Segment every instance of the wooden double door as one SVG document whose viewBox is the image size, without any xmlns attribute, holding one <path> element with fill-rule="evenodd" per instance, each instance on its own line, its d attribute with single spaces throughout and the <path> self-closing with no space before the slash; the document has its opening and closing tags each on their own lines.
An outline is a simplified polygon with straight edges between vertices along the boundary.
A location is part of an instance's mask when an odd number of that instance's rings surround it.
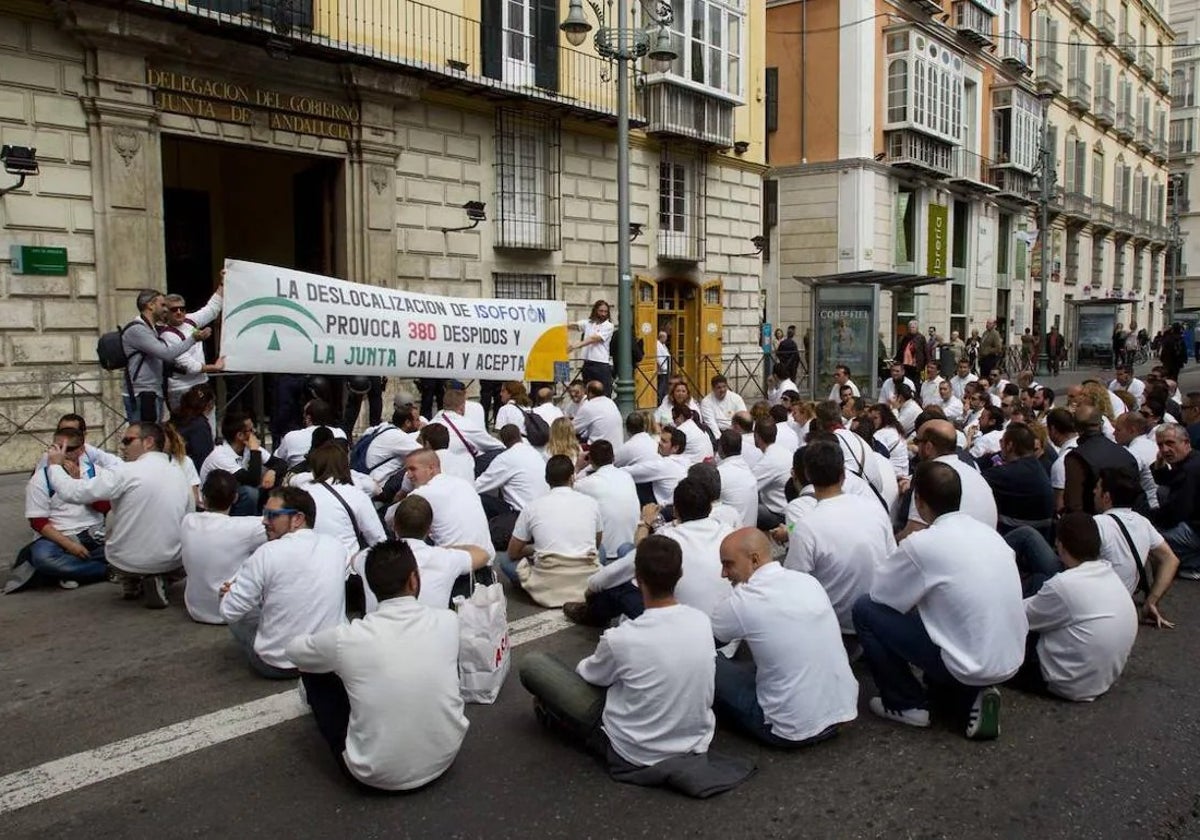
<svg viewBox="0 0 1200 840">
<path fill-rule="evenodd" d="M 638 407 L 649 408 L 658 405 L 657 384 L 657 335 L 666 332 L 666 343 L 671 357 L 670 372 L 684 377 L 695 395 L 707 393 L 711 377 L 722 371 L 723 325 L 722 280 L 718 279 L 698 283 L 682 278 L 666 278 L 659 280 L 641 276 L 635 278 L 635 330 L 645 349 L 643 360 L 634 373 Z"/>
</svg>

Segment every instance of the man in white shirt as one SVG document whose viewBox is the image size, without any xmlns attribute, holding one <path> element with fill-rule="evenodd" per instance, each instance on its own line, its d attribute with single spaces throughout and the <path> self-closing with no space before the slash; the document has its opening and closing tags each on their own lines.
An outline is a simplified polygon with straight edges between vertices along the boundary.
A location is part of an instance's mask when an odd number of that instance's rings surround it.
<svg viewBox="0 0 1200 840">
<path fill-rule="evenodd" d="M 668 335 L 664 332 L 658 332 L 656 347 L 656 393 L 659 400 L 663 399 L 668 392 L 668 383 L 670 378 L 672 363 L 670 350 L 667 345 Z"/>
<path fill-rule="evenodd" d="M 849 388 L 854 398 L 857 399 L 861 396 L 859 388 L 851 379 L 851 371 L 848 366 L 839 364 L 835 368 L 833 377 L 834 382 L 827 400 L 840 404 L 842 400 L 841 395 L 841 390 L 844 386 Z"/>
<path fill-rule="evenodd" d="M 1045 418 L 1048 438 L 1054 447 L 1057 457 L 1051 467 L 1051 484 L 1055 498 L 1055 511 L 1061 511 L 1064 506 L 1064 493 L 1066 482 L 1065 462 L 1067 454 L 1076 448 L 1079 442 L 1072 414 L 1066 408 L 1054 408 L 1046 413 Z"/>
<path fill-rule="evenodd" d="M 737 411 L 747 411 L 746 403 L 740 395 L 730 390 L 726 377 L 719 374 L 711 377 L 711 392 L 701 400 L 700 407 L 701 420 L 713 434 L 717 435 L 730 428 L 733 416 Z"/>
<path fill-rule="evenodd" d="M 623 468 L 637 484 L 650 484 L 657 504 L 663 507 L 670 505 L 676 485 L 685 475 L 691 463 L 684 453 L 686 445 L 686 437 L 679 429 L 667 428 L 660 431 L 657 457 L 628 464 Z"/>
<path fill-rule="evenodd" d="M 756 477 L 742 455 L 743 440 L 740 433 L 731 428 L 721 433 L 718 442 L 719 461 L 717 468 L 721 478 L 721 501 L 738 512 L 740 519 L 739 527 L 753 527 L 757 525 L 758 509 L 758 486 Z"/>
<path fill-rule="evenodd" d="M 312 399 L 303 408 L 304 427 L 288 433 L 276 446 L 274 457 L 286 462 L 289 468 L 299 465 L 304 459 L 312 447 L 312 436 L 316 427 L 325 426 L 331 429 L 336 437 L 345 438 L 346 434 L 337 423 L 333 407 L 322 399 Z M 213 467 L 229 470 L 227 463 L 215 463 Z M 205 479 L 206 474 L 202 466 L 201 473 L 201 481 Z M 223 437 L 225 428 L 223 421 L 222 428 Z M 226 435 L 226 443 L 231 442 Z"/>
<path fill-rule="evenodd" d="M 264 508 L 262 522 L 269 542 L 257 549 L 237 571 L 235 577 L 220 586 L 220 614 L 244 652 L 253 671 L 268 679 L 291 679 L 299 675 L 295 663 L 284 650 L 294 637 L 341 624 L 345 619 L 346 551 L 336 538 L 311 530 L 316 515 L 314 501 L 307 491 L 292 486 L 273 489 Z"/>
<path fill-rule="evenodd" d="M 419 435 L 422 422 L 412 396 L 406 392 L 400 392 L 394 398 L 394 411 L 390 422 L 366 429 L 356 442 L 351 452 L 351 467 L 367 474 L 381 489 L 395 476 L 402 475 L 406 456 L 422 447 Z M 355 463 L 355 454 L 365 444 L 365 451 L 359 464 Z"/>
<path fill-rule="evenodd" d="M 507 551 L 498 558 L 501 570 L 539 605 L 554 608 L 583 597 L 588 578 L 599 568 L 598 550 L 603 538 L 603 524 L 598 504 L 594 499 L 574 489 L 574 465 L 566 455 L 554 455 L 545 463 L 545 479 L 550 488 L 549 493 L 529 503 L 521 512 L 514 527 Z"/>
<path fill-rule="evenodd" d="M 1108 383 L 1109 392 L 1115 392 L 1122 390 L 1128 392 L 1134 399 L 1134 411 L 1138 410 L 1144 402 L 1146 386 L 1144 382 L 1134 376 L 1133 367 L 1118 367 L 1115 373 L 1115 378 Z"/>
<path fill-rule="evenodd" d="M 255 430 L 253 418 L 238 411 L 229 411 L 222 417 L 221 424 L 223 442 L 215 447 L 202 463 L 198 475 L 202 484 L 213 469 L 221 469 L 233 475 L 239 484 L 239 498 L 233 509 L 233 515 L 257 515 L 260 489 L 269 473 L 274 478 L 270 470 L 264 471 L 265 458 Z M 310 442 L 316 426 L 290 434 L 307 431 Z M 296 464 L 300 463 L 307 454 L 308 449 Z"/>
<path fill-rule="evenodd" d="M 958 473 L 962 488 L 961 511 L 987 527 L 994 530 L 998 522 L 998 512 L 995 498 L 990 486 L 973 464 L 966 463 L 956 452 L 956 436 L 953 426 L 946 420 L 932 420 L 921 424 L 915 439 L 918 457 L 923 461 L 935 461 L 946 464 Z M 922 517 L 915 492 L 910 507 L 909 520 L 905 528 L 898 537 L 898 541 L 902 541 L 910 534 L 927 526 L 927 521 Z"/>
<path fill-rule="evenodd" d="M 841 631 L 845 636 L 855 632 L 850 612 L 856 600 L 870 590 L 875 566 L 883 561 L 896 547 L 890 516 L 875 499 L 842 492 L 842 486 L 846 475 L 841 448 L 833 441 L 816 441 L 805 447 L 803 457 L 804 472 L 813 489 L 817 504 L 812 514 L 802 518 L 789 536 L 785 568 L 810 574 L 817 579 L 828 595 L 838 619 Z"/>
<path fill-rule="evenodd" d="M 963 358 L 956 363 L 956 373 L 949 381 L 955 397 L 965 402 L 965 386 L 969 383 L 978 381 L 978 377 L 974 374 L 970 372 L 970 363 L 967 359 Z"/>
<path fill-rule="evenodd" d="M 521 429 L 514 424 L 508 424 L 500 429 L 500 439 L 506 448 L 490 462 L 485 470 L 476 478 L 474 486 L 489 520 L 504 514 L 519 513 L 531 502 L 549 492 L 544 476 L 546 462 L 536 449 L 522 438 Z"/>
<path fill-rule="evenodd" d="M 468 416 L 466 409 L 467 403 L 465 391 L 448 387 L 443 402 L 443 408 L 430 419 L 430 424 L 441 424 L 449 429 L 449 449 L 456 454 L 466 454 L 473 458 L 482 453 L 503 449 L 503 444 L 486 430 L 485 425 Z"/>
<path fill-rule="evenodd" d="M 611 443 L 600 439 L 589 448 L 588 459 L 593 471 L 576 479 L 575 489 L 595 500 L 600 510 L 603 534 L 601 548 L 605 556 L 601 562 L 615 560 L 633 549 L 640 506 L 635 482 L 627 473 L 613 465 L 614 454 Z"/>
<path fill-rule="evenodd" d="M 763 453 L 762 458 L 750 468 L 757 481 L 759 496 L 758 528 L 769 530 L 783 523 L 783 518 L 786 507 L 785 487 L 791 475 L 792 463 L 792 450 L 777 442 L 777 428 L 775 422 L 767 417 L 755 423 L 755 445 Z"/>
<path fill-rule="evenodd" d="M 1029 633 L 1026 658 L 1016 681 L 1068 700 L 1088 702 L 1105 693 L 1120 676 L 1137 635 L 1138 613 L 1125 587 L 1110 565 L 1098 560 L 1100 537 L 1096 521 L 1086 513 L 1074 512 L 1061 517 L 1056 528 L 1057 549 L 1065 570 L 1046 581 L 1039 591 L 1024 601 Z"/>
<path fill-rule="evenodd" d="M 646 609 L 637 617 L 604 632 L 594 653 L 580 662 L 573 673 L 550 655 L 535 653 L 524 658 L 520 670 L 521 683 L 534 695 L 538 718 L 586 748 L 605 753 L 612 778 L 644 786 L 664 784 L 694 796 L 707 796 L 729 789 L 748 776 L 753 766 L 743 761 L 731 768 L 725 758 L 718 766 L 708 763 L 707 752 L 716 728 L 713 710 L 715 648 L 708 616 L 678 601 L 674 591 L 684 571 L 680 546 L 664 537 L 650 536 L 639 545 L 634 563 L 635 578 Z M 589 704 L 575 702 L 579 697 L 593 698 Z"/>
<path fill-rule="evenodd" d="M 926 403 L 926 407 L 935 406 L 942 409 L 944 415 L 949 422 L 956 423 L 963 418 L 964 408 L 962 401 L 954 395 L 950 382 L 944 379 L 939 383 L 937 397 Z"/>
<path fill-rule="evenodd" d="M 890 375 L 888 379 L 884 381 L 878 394 L 877 402 L 890 405 L 897 385 L 906 384 L 915 392 L 916 388 L 915 384 L 905 376 L 904 366 L 896 362 L 890 368 Z"/>
<path fill-rule="evenodd" d="M 698 463 L 712 459 L 714 453 L 711 440 L 706 432 L 699 427 L 693 419 L 691 410 L 685 406 L 672 405 L 672 425 L 684 434 L 686 439 L 684 454 L 691 464 Z"/>
<path fill-rule="evenodd" d="M 992 739 L 999 735 L 1000 695 L 995 685 L 1012 677 L 1021 665 L 1027 628 L 1020 582 L 1012 551 L 999 534 L 959 510 L 965 493 L 959 475 L 948 463 L 923 462 L 915 470 L 913 502 L 929 527 L 906 538 L 876 569 L 870 592 L 855 603 L 852 616 L 864 656 L 880 694 L 868 703 L 875 715 L 918 728 L 930 726 L 926 686 L 912 674 L 911 664 L 923 670 L 925 682 L 947 688 L 967 713 L 966 737 L 973 739 Z"/>
<path fill-rule="evenodd" d="M 978 461 L 983 458 L 1000 452 L 1005 420 L 1002 409 L 995 406 L 986 406 L 980 416 L 979 424 L 975 433 L 968 431 L 967 435 L 968 453 Z"/>
<path fill-rule="evenodd" d="M 108 578 L 104 549 L 104 518 L 108 502 L 85 504 L 66 501 L 51 489 L 48 465 L 35 470 L 26 484 L 25 499 L 25 516 L 38 537 L 29 547 L 29 564 L 24 575 L 16 575 L 14 584 L 5 586 L 5 592 L 13 591 L 27 584 L 34 575 L 57 582 L 65 589 L 75 588 L 80 584 L 99 582 Z M 73 428 L 60 428 L 54 433 L 53 444 L 64 450 L 62 465 L 72 479 L 91 479 L 97 474 L 97 465 L 88 457 L 82 432 Z"/>
<path fill-rule="evenodd" d="M 1156 428 L 1151 426 L 1144 413 L 1134 412 L 1127 412 L 1118 417 L 1114 425 L 1114 436 L 1117 443 L 1127 448 L 1137 461 L 1138 477 L 1145 501 L 1151 510 L 1159 508 L 1158 489 L 1151 469 L 1158 462 L 1158 450 L 1155 433 Z"/>
<path fill-rule="evenodd" d="M 938 399 L 940 383 L 949 381 L 940 375 L 938 363 L 931 359 L 926 365 L 925 372 L 925 378 L 920 387 L 920 401 L 922 405 L 927 405 Z"/>
<path fill-rule="evenodd" d="M 430 450 L 421 450 L 410 455 L 406 460 L 405 471 L 414 488 L 412 494 L 424 497 L 433 509 L 433 524 L 429 536 L 437 546 L 462 545 L 477 545 L 487 550 L 490 562 L 495 555 L 487 517 L 473 483 L 442 471 L 438 454 Z M 388 510 L 388 517 L 393 516 L 393 510 Z"/>
<path fill-rule="evenodd" d="M 544 386 L 537 389 L 534 395 L 534 403 L 533 412 L 544 419 L 549 427 L 555 420 L 564 416 L 563 411 L 553 403 L 553 389 Z"/>
<path fill-rule="evenodd" d="M 51 490 L 65 502 L 81 504 L 109 501 L 112 505 L 105 546 L 106 561 L 122 574 L 123 597 L 130 600 L 142 597 L 147 608 L 162 609 L 168 605 L 166 575 L 181 568 L 181 524 L 192 496 L 187 477 L 163 450 L 166 440 L 163 428 L 156 423 L 130 423 L 121 441 L 126 464 L 98 471 L 94 478 L 74 478 L 62 466 L 66 458 L 66 447 L 57 443 L 47 452 L 48 466 L 45 474 Z"/>
<path fill-rule="evenodd" d="M 366 582 L 380 597 L 379 609 L 349 624 L 339 623 L 291 638 L 284 654 L 301 669 L 306 698 L 319 729 L 341 767 L 359 784 L 388 791 L 417 789 L 440 777 L 453 763 L 469 726 L 460 692 L 458 673 L 459 629 L 457 617 L 452 611 L 424 606 L 415 597 L 422 588 L 422 577 L 410 547 L 404 543 L 386 542 L 373 548 L 366 561 Z"/>
<path fill-rule="evenodd" d="M 473 484 L 476 475 L 474 458 L 465 451 L 455 451 L 450 448 L 451 432 L 445 425 L 432 423 L 424 426 L 418 435 L 423 448 L 435 453 L 442 473 L 459 478 Z M 406 472 L 402 489 L 408 492 L 412 490 L 413 486 Z"/>
<path fill-rule="evenodd" d="M 179 294 L 167 294 L 164 299 L 167 312 L 165 324 L 159 327 L 159 338 L 168 346 L 186 342 L 194 330 L 204 329 L 219 317 L 223 303 L 223 282 L 214 293 L 204 307 L 192 313 L 187 312 L 185 299 Z M 224 358 L 219 359 L 213 364 L 206 363 L 203 342 L 195 342 L 185 351 L 174 359 L 169 371 L 167 394 L 168 406 L 173 411 L 178 408 L 181 397 L 192 387 L 204 384 L 209 380 L 207 374 L 224 371 Z"/>
<path fill-rule="evenodd" d="M 626 439 L 623 444 L 614 445 L 614 465 L 620 468 L 643 461 L 659 458 L 659 439 L 647 431 L 647 412 L 634 411 L 625 418 Z"/>
<path fill-rule="evenodd" d="M 194 621 L 209 624 L 225 624 L 220 612 L 219 590 L 222 584 L 234 577 L 241 565 L 268 539 L 262 521 L 257 517 L 229 515 L 237 498 L 238 486 L 236 479 L 225 470 L 212 470 L 201 488 L 205 510 L 188 514 L 183 520 L 181 534 L 183 567 L 187 574 L 184 599 L 188 613 Z"/>
<path fill-rule="evenodd" d="M 568 384 L 566 398 L 562 401 L 561 408 L 564 416 L 572 420 L 586 401 L 586 391 L 584 383 L 577 379 Z"/>
<path fill-rule="evenodd" d="M 615 402 L 609 397 L 605 396 L 604 384 L 594 379 L 587 384 L 588 399 L 579 410 L 573 419 L 574 428 L 581 440 L 589 442 L 601 439 L 609 440 L 616 448 L 624 442 L 623 422 L 620 412 Z"/>
<path fill-rule="evenodd" d="M 798 387 L 791 378 L 789 369 L 784 363 L 775 363 L 770 379 L 772 384 L 767 394 L 767 401 L 772 406 L 781 404 L 785 393 L 789 391 L 799 391 Z"/>
<path fill-rule="evenodd" d="M 732 531 L 729 526 L 711 517 L 710 491 L 700 480 L 688 477 L 679 482 L 673 497 L 675 521 L 660 528 L 657 533 L 679 543 L 683 556 L 683 576 L 675 592 L 680 602 L 708 614 L 729 595 L 729 584 L 721 578 L 718 550 L 721 540 Z M 586 600 L 564 604 L 564 616 L 577 623 L 605 626 L 616 616 L 638 617 L 643 609 L 641 595 L 634 584 L 634 555 L 630 553 L 596 571 L 587 582 Z M 645 510 L 636 534 L 643 539 L 652 532 L 653 522 L 659 511 L 651 504 Z"/>
<path fill-rule="evenodd" d="M 761 531 L 747 527 L 728 536 L 720 544 L 721 573 L 734 585 L 733 594 L 717 606 L 712 616 L 713 631 L 718 642 L 743 639 L 751 651 L 753 662 L 717 655 L 714 707 L 717 717 L 767 745 L 788 748 L 812 745 L 835 735 L 840 725 L 856 719 L 858 688 L 841 641 L 837 618 L 825 592 L 813 577 L 784 568 L 772 558 L 771 544 Z"/>
</svg>

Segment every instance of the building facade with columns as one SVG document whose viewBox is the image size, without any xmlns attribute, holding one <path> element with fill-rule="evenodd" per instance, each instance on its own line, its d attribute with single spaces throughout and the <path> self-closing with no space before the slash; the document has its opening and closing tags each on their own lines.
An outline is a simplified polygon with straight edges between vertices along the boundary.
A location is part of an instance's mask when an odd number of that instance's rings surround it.
<svg viewBox="0 0 1200 840">
<path fill-rule="evenodd" d="M 0 380 L 0 435 L 51 428 L 59 413 L 83 406 L 90 421 L 112 431 L 119 419 L 82 393 L 92 388 L 115 407 L 115 376 L 96 381 L 95 345 L 98 334 L 135 318 L 134 297 L 146 286 L 181 293 L 196 307 L 210 295 L 225 257 L 254 260 L 387 287 L 458 296 L 562 299 L 572 318 L 585 318 L 594 299 L 616 300 L 615 70 L 589 44 L 572 48 L 558 30 L 567 2 L 453 0 L 449 3 L 348 4 L 310 0 L 279 5 L 245 0 L 151 0 L 116 4 L 23 0 L 0 11 L 0 137 L 6 145 L 36 148 L 41 173 L 0 198 Z M 634 289 L 638 332 L 648 344 L 652 383 L 654 334 L 665 329 L 681 370 L 698 381 L 712 374 L 724 356 L 759 353 L 760 261 L 750 240 L 761 232 L 763 7 L 737 0 L 676 3 L 672 40 L 680 57 L 668 71 L 636 67 L 631 169 Z M 19 274 L 8 258 L 11 246 L 66 248 L 66 273 Z M 0 469 L 24 469 L 42 442 L 20 433 L 0 447 Z M 469 231 L 463 206 L 483 201 L 487 220 Z"/>
<path fill-rule="evenodd" d="M 889 356 L 910 318 L 946 338 L 956 330 L 964 339 L 996 317 L 1009 343 L 1037 324 L 1041 311 L 1074 342 L 1077 305 L 1088 301 L 1113 306 L 1117 321 L 1154 329 L 1162 326 L 1168 100 L 1165 66 L 1173 36 L 1158 6 L 1141 0 L 1053 0 L 1035 5 L 1024 0 L 770 1 L 768 5 L 767 112 L 771 246 L 766 295 L 771 319 L 808 328 L 811 296 L 799 278 L 863 271 L 944 277 L 945 281 L 913 288 L 902 282 L 882 298 L 881 344 Z M 1042 300 L 1039 201 L 1044 120 L 1056 174 L 1050 198 L 1048 299 Z"/>
</svg>

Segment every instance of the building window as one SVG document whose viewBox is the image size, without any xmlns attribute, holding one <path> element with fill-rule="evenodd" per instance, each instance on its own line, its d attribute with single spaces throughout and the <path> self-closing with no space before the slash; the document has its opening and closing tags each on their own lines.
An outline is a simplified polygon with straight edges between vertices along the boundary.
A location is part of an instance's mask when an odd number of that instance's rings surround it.
<svg viewBox="0 0 1200 840">
<path fill-rule="evenodd" d="M 1040 136 L 1041 116 L 1039 103 L 1036 98 L 1024 91 L 1014 88 L 993 91 L 993 156 L 998 164 L 1010 164 L 1031 174 L 1036 170 Z"/>
<path fill-rule="evenodd" d="M 968 263 L 969 214 L 969 203 L 965 201 L 954 201 L 953 206 L 953 225 L 951 245 L 951 251 L 952 267 L 966 270 Z"/>
<path fill-rule="evenodd" d="M 1194 122 L 1192 118 L 1186 119 L 1174 119 L 1170 121 L 1170 154 L 1176 154 L 1191 153 L 1194 148 L 1193 144 Z"/>
<path fill-rule="evenodd" d="M 1135 247 L 1133 259 L 1133 272 L 1132 287 L 1134 291 L 1141 291 L 1142 287 L 1144 260 L 1144 247 Z"/>
<path fill-rule="evenodd" d="M 559 201 L 560 185 L 560 127 L 558 121 L 528 112 L 518 112 L 501 109 L 497 114 L 495 167 L 498 211 L 496 238 L 496 247 L 557 250 L 560 246 Z"/>
<path fill-rule="evenodd" d="M 742 71 L 741 58 L 744 53 L 742 38 L 744 12 L 740 2 L 718 2 L 714 0 L 672 0 L 673 18 L 671 25 L 675 49 L 678 55 L 670 71 L 675 75 L 703 86 L 741 98 L 742 93 Z"/>
<path fill-rule="evenodd" d="M 659 172 L 659 258 L 668 260 L 697 261 L 702 260 L 704 204 L 702 161 L 694 156 L 669 148 L 664 148 L 661 154 Z"/>
<path fill-rule="evenodd" d="M 1115 243 L 1114 250 L 1114 264 L 1113 289 L 1119 289 L 1123 288 L 1126 269 L 1127 252 L 1123 242 L 1119 240 Z"/>
<path fill-rule="evenodd" d="M 888 63 L 888 92 L 887 127 L 896 128 L 913 127 L 951 143 L 960 142 L 960 122 L 964 93 L 963 64 L 961 56 L 922 34 L 905 32 L 889 35 L 887 45 L 889 54 L 901 53 Z"/>
<path fill-rule="evenodd" d="M 534 86 L 547 90 L 559 90 L 559 29 L 558 9 L 554 0 L 481 0 L 480 5 L 483 74 L 507 85 L 523 87 Z"/>
<path fill-rule="evenodd" d="M 1196 66 L 1190 63 L 1187 67 L 1174 69 L 1172 75 L 1170 93 L 1173 107 L 1191 107 L 1195 105 Z"/>
<path fill-rule="evenodd" d="M 529 300 L 555 300 L 555 275 L 544 274 L 493 273 L 494 298 Z"/>
<path fill-rule="evenodd" d="M 895 263 L 899 265 L 911 265 L 915 263 L 916 216 L 917 194 L 913 189 L 901 187 L 897 193 L 895 212 L 896 226 Z"/>
<path fill-rule="evenodd" d="M 890 123 L 902 123 L 907 121 L 907 104 L 909 92 L 908 83 L 908 62 L 904 59 L 894 59 L 889 63 L 887 81 L 888 86 L 887 103 L 888 112 L 886 120 Z"/>
<path fill-rule="evenodd" d="M 1002 275 L 1009 275 L 1010 251 L 1012 239 L 1012 214 L 1001 213 L 998 218 L 996 252 L 997 274 Z"/>
<path fill-rule="evenodd" d="M 1175 173 L 1167 181 L 1166 201 L 1168 208 L 1174 211 L 1177 204 L 1179 212 L 1188 212 L 1188 173 Z"/>
<path fill-rule="evenodd" d="M 1086 179 L 1087 147 L 1083 141 L 1079 140 L 1073 127 L 1068 134 L 1065 145 L 1064 190 L 1068 193 L 1085 193 L 1088 185 Z"/>
<path fill-rule="evenodd" d="M 1105 241 L 1103 237 L 1094 236 L 1092 242 L 1092 266 L 1091 285 L 1098 287 L 1103 283 L 1104 259 L 1104 247 Z"/>
<path fill-rule="evenodd" d="M 1096 203 L 1104 203 L 1104 154 L 1101 146 L 1098 144 L 1097 148 L 1094 148 L 1092 154 L 1092 197 Z"/>
</svg>

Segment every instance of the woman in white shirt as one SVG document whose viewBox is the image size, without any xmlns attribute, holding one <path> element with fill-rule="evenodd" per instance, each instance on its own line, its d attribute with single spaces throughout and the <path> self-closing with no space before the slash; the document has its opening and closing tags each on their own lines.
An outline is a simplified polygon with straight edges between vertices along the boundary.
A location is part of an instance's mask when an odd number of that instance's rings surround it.
<svg viewBox="0 0 1200 840">
<path fill-rule="evenodd" d="M 912 433 L 914 428 L 916 419 L 920 414 L 921 408 L 914 397 L 913 389 L 904 382 L 895 387 L 892 399 L 892 406 L 896 416 L 906 436 Z"/>
<path fill-rule="evenodd" d="M 576 324 L 582 335 L 582 340 L 569 349 L 582 351 L 583 363 L 579 378 L 585 383 L 594 380 L 601 382 L 606 396 L 611 396 L 613 377 L 611 350 L 611 341 L 615 331 L 615 326 L 610 319 L 610 306 L 605 300 L 598 300 L 593 305 L 589 319 L 581 321 Z"/>
<path fill-rule="evenodd" d="M 163 424 L 163 429 L 166 440 L 165 452 L 170 458 L 173 464 L 181 470 L 187 479 L 190 491 L 187 509 L 189 513 L 194 512 L 200 507 L 200 480 L 194 463 L 187 453 L 185 442 L 171 422 Z"/>
<path fill-rule="evenodd" d="M 308 458 L 312 471 L 313 481 L 304 487 L 312 498 L 316 507 L 316 520 L 311 527 L 314 531 L 332 536 L 342 543 L 349 557 L 362 549 L 386 540 L 382 524 L 369 497 L 352 483 L 347 453 L 339 444 L 330 441 L 309 452 Z"/>
<path fill-rule="evenodd" d="M 908 477 L 910 473 L 910 462 L 908 449 L 905 441 L 907 436 L 902 426 L 889 406 L 882 404 L 877 404 L 869 409 L 870 418 L 874 427 L 874 441 L 887 450 L 887 456 L 896 477 Z"/>
<path fill-rule="evenodd" d="M 571 420 L 565 417 L 554 419 L 550 426 L 550 437 L 543 453 L 547 460 L 554 455 L 563 455 L 570 458 L 571 462 L 577 464 L 582 451 Z"/>
<path fill-rule="evenodd" d="M 525 429 L 526 411 L 531 410 L 531 402 L 525 385 L 519 381 L 507 381 L 500 387 L 499 396 L 502 404 L 496 414 L 495 429 L 498 430 L 509 424 L 516 425 L 521 432 L 522 437 L 526 437 Z"/>
</svg>

